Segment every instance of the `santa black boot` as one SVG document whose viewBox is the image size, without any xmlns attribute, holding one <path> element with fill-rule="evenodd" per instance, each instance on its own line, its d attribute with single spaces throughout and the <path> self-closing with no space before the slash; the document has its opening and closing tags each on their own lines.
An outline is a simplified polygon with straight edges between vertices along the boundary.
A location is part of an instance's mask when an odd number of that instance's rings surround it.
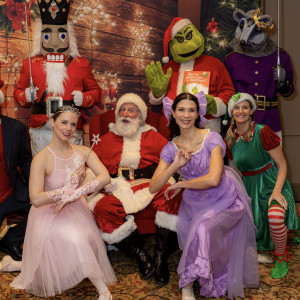
<svg viewBox="0 0 300 300">
<path fill-rule="evenodd" d="M 154 277 L 155 283 L 161 286 L 167 285 L 169 281 L 169 276 L 168 261 L 169 255 L 175 251 L 178 247 L 177 236 L 176 232 L 170 230 L 162 227 L 156 226 L 156 245 L 154 254 L 154 258 L 155 270 Z"/>
<path fill-rule="evenodd" d="M 116 244 L 114 244 L 121 252 L 130 257 L 132 257 L 136 258 L 139 268 L 140 274 L 142 279 L 146 279 L 150 277 L 154 272 L 154 265 L 151 257 L 143 248 L 143 242 L 137 230 L 133 232 L 126 238 L 120 242 Z"/>
</svg>

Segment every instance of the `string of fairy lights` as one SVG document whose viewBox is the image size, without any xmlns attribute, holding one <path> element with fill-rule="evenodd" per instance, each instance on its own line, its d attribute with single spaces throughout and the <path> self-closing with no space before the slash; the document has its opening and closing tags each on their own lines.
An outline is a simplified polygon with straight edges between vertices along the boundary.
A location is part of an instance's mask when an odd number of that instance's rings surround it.
<svg viewBox="0 0 300 300">
<path fill-rule="evenodd" d="M 90 36 L 90 41 L 93 45 L 98 46 L 100 41 L 97 38 L 97 29 L 98 23 L 103 23 L 113 27 L 117 25 L 112 19 L 110 14 L 106 12 L 100 1 L 90 0 L 81 0 L 73 9 L 69 17 L 74 24 L 75 25 L 82 21 L 86 23 Z M 139 11 L 135 23 L 136 25 L 131 26 L 130 33 L 133 40 L 130 56 L 137 58 L 140 64 L 140 68 L 144 69 L 146 67 L 145 63 L 145 59 L 154 56 L 153 52 L 147 41 L 152 28 L 144 23 L 142 19 L 143 13 Z M 116 90 L 121 81 L 118 77 L 118 73 L 106 72 L 100 72 L 94 69 L 93 72 L 96 79 L 100 87 L 105 90 Z M 13 54 L 8 54 L 6 55 L 1 55 L 1 59 L 6 67 L 6 72 L 14 75 L 16 81 L 16 75 L 19 71 L 21 61 L 17 63 L 18 58 Z M 33 16 L 34 11 L 30 9 L 30 12 Z M 24 0 L 27 2 L 30 0 Z"/>
<path fill-rule="evenodd" d="M 140 59 L 140 65 L 143 69 L 146 67 L 144 63 L 144 57 L 147 56 L 154 56 L 154 53 L 153 53 L 151 48 L 147 42 L 148 37 L 152 29 L 152 27 L 147 27 L 142 21 L 142 12 L 140 12 L 138 16 L 138 21 L 137 19 L 138 24 L 137 27 L 131 27 L 131 33 L 135 42 L 131 52 L 131 56 L 139 57 Z"/>
</svg>

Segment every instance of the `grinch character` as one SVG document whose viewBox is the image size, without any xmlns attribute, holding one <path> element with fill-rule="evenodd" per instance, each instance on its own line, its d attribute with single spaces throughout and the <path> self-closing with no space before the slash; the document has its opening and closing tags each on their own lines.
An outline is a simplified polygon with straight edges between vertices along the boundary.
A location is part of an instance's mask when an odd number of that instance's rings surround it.
<svg viewBox="0 0 300 300">
<path fill-rule="evenodd" d="M 225 59 L 224 63 L 228 71 L 233 82 L 234 86 L 237 91 L 250 94 L 256 102 L 257 109 L 254 114 L 254 120 L 258 123 L 263 124 L 268 126 L 282 138 L 280 116 L 278 106 L 278 102 L 277 93 L 284 97 L 288 97 L 294 92 L 293 77 L 293 67 L 288 53 L 282 49 L 278 49 L 272 40 L 267 37 L 267 31 L 273 28 L 272 19 L 269 15 L 262 15 L 259 10 L 251 10 L 246 13 L 238 8 L 233 14 L 233 18 L 238 24 L 236 29 L 235 36 L 229 45 L 233 51 Z M 280 64 L 277 63 L 279 58 Z"/>
<path fill-rule="evenodd" d="M 101 90 L 96 81 L 93 75 L 89 62 L 80 56 L 78 50 L 73 28 L 68 18 L 68 13 L 70 5 L 70 0 L 40 0 L 38 3 L 42 20 L 38 20 L 34 30 L 33 49 L 30 59 L 24 59 L 19 78 L 14 93 L 14 97 L 21 106 L 26 107 L 31 107 L 30 132 L 32 154 L 34 155 L 51 142 L 52 136 L 52 128 L 50 124 L 51 111 L 55 111 L 57 106 L 66 105 L 75 105 L 79 107 L 87 108 L 100 102 Z M 79 120 L 76 133 L 71 139 L 71 143 L 82 144 L 83 140 L 82 129 L 82 120 Z"/>
<path fill-rule="evenodd" d="M 191 22 L 189 19 L 185 19 L 180 17 L 175 17 L 166 31 L 164 37 L 164 55 L 163 62 L 166 63 L 163 68 L 160 62 L 152 62 L 146 66 L 145 72 L 148 84 L 150 88 L 149 101 L 152 105 L 160 105 L 164 97 L 174 100 L 177 95 L 185 91 L 185 83 L 184 81 L 185 71 L 201 71 L 206 74 L 210 74 L 208 93 L 206 93 L 207 109 L 205 118 L 209 120 L 205 124 L 205 128 L 209 128 L 220 133 L 221 129 L 220 117 L 226 113 L 226 103 L 234 93 L 234 87 L 227 71 L 223 63 L 216 58 L 209 56 L 203 54 L 204 50 L 204 38 Z M 168 53 L 169 49 L 174 60 L 169 61 Z M 197 93 L 201 91 L 197 88 L 189 92 Z"/>
</svg>

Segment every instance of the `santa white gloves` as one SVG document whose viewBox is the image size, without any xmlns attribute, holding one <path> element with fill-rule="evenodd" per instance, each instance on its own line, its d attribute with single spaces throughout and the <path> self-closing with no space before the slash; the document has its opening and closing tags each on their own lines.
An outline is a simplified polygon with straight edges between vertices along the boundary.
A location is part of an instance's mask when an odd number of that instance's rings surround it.
<svg viewBox="0 0 300 300">
<path fill-rule="evenodd" d="M 83 102 L 83 93 L 81 91 L 75 90 L 72 93 L 72 94 L 74 98 L 74 102 L 76 106 L 81 106 Z"/>
<path fill-rule="evenodd" d="M 37 94 L 38 88 L 36 87 L 32 88 L 26 88 L 25 91 L 25 95 L 26 99 L 28 102 L 32 102 L 36 100 L 37 98 Z M 32 100 L 31 91 L 33 92 L 33 98 Z"/>
</svg>

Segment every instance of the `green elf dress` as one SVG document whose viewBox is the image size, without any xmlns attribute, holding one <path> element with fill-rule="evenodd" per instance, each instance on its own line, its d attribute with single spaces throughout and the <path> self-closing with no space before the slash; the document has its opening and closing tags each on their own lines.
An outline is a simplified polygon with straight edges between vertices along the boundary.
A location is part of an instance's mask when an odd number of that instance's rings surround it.
<svg viewBox="0 0 300 300">
<path fill-rule="evenodd" d="M 226 142 L 227 148 L 226 153 L 229 159 L 234 161 L 235 166 L 243 174 L 242 178 L 249 196 L 252 198 L 252 207 L 254 218 L 254 222 L 258 231 L 256 236 L 257 246 L 257 250 L 270 250 L 274 248 L 270 233 L 268 219 L 268 201 L 273 191 L 277 178 L 277 168 L 274 161 L 267 151 L 274 149 L 280 145 L 280 139 L 268 126 L 257 124 L 253 122 L 252 138 L 248 142 L 244 142 L 241 137 L 236 133 L 237 137 L 237 141 L 230 150 Z M 293 195 L 289 181 L 286 178 L 282 191 L 282 193 L 288 204 L 288 210 L 286 211 L 285 224 L 289 230 L 298 230 L 298 223 Z M 228 142 L 228 136 L 224 140 Z"/>
</svg>

